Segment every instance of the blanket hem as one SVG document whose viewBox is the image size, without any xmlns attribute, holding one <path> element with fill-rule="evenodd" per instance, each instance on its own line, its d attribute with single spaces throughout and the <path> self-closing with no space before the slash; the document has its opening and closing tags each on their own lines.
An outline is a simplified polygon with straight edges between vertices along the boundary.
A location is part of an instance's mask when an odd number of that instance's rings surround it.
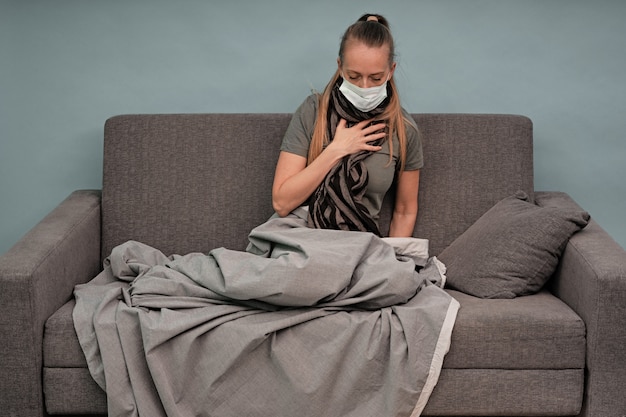
<svg viewBox="0 0 626 417">
<path fill-rule="evenodd" d="M 452 332 L 460 306 L 458 301 L 452 298 L 450 302 L 436 346 L 427 379 L 413 411 L 410 417 L 419 417 L 426 405 L 434 388 L 438 382 L 445 356 L 448 352 L 451 344 L 451 338 Z"/>
</svg>

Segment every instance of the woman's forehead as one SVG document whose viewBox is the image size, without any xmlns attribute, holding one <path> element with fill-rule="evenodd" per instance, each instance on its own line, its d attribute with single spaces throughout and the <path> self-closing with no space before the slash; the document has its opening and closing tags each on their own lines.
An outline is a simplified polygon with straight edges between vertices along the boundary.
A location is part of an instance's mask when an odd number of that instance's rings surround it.
<svg viewBox="0 0 626 417">
<path fill-rule="evenodd" d="M 378 47 L 370 47 L 361 42 L 350 42 L 346 46 L 342 63 L 344 69 L 361 73 L 375 73 L 387 71 L 389 67 L 389 47 L 385 45 Z"/>
</svg>

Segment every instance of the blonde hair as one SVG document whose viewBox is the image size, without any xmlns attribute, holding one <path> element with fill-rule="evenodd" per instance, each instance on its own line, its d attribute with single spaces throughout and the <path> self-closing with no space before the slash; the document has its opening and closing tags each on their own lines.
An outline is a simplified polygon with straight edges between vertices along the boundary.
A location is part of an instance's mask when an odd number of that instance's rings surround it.
<svg viewBox="0 0 626 417">
<path fill-rule="evenodd" d="M 393 38 L 391 34 L 387 20 L 379 15 L 365 14 L 355 23 L 348 28 L 342 38 L 339 53 L 339 59 L 342 63 L 346 44 L 350 41 L 358 41 L 369 47 L 378 47 L 387 46 L 389 50 L 389 66 L 393 64 L 395 55 Z M 389 102 L 384 111 L 377 119 L 386 121 L 388 129 L 388 137 L 390 152 L 389 164 L 393 159 L 393 134 L 397 135 L 399 143 L 399 150 L 400 170 L 404 169 L 406 158 L 406 124 L 413 126 L 413 124 L 405 118 L 400 102 L 398 91 L 393 76 L 388 82 L 391 92 Z M 334 75 L 325 88 L 323 93 L 318 95 L 318 110 L 313 134 L 308 155 L 308 164 L 320 155 L 325 146 L 331 141 L 328 135 L 328 110 L 332 90 L 341 75 L 338 68 Z"/>
</svg>

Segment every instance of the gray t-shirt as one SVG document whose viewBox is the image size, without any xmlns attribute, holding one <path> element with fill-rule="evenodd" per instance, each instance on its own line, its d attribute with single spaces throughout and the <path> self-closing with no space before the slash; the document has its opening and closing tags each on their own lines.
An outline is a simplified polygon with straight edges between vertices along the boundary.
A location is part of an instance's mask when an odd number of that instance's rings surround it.
<svg viewBox="0 0 626 417">
<path fill-rule="evenodd" d="M 399 141 L 394 133 L 393 140 L 393 152 L 392 163 L 389 165 L 389 142 L 385 141 L 381 150 L 371 155 L 364 160 L 369 175 L 367 189 L 362 202 L 368 209 L 374 220 L 378 221 L 383 199 L 393 182 L 395 171 L 399 169 L 400 163 L 398 157 Z M 316 95 L 308 96 L 294 114 L 286 132 L 280 150 L 307 158 L 312 137 L 317 113 L 318 99 Z M 404 114 L 412 124 L 406 128 L 407 140 L 407 151 L 404 169 L 406 171 L 422 169 L 423 165 L 422 145 L 415 125 L 411 116 L 403 110 Z"/>
</svg>

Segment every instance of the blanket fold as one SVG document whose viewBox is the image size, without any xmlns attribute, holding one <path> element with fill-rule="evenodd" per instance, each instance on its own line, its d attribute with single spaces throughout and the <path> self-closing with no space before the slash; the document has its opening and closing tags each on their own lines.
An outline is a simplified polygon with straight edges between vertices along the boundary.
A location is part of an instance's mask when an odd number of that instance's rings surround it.
<svg viewBox="0 0 626 417">
<path fill-rule="evenodd" d="M 443 282 L 443 266 L 434 258 L 424 259 L 423 268 L 416 272 L 415 254 L 402 255 L 402 250 L 369 233 L 325 230 L 307 228 L 306 212 L 272 219 L 250 232 L 250 243 L 246 252 L 218 248 L 207 254 L 168 256 L 142 243 L 130 241 L 113 249 L 102 273 L 89 283 L 75 287 L 74 325 L 94 379 L 107 392 L 109 415 L 124 416 L 381 416 L 419 416 L 435 384 L 449 343 L 458 303 L 439 287 Z"/>
</svg>

